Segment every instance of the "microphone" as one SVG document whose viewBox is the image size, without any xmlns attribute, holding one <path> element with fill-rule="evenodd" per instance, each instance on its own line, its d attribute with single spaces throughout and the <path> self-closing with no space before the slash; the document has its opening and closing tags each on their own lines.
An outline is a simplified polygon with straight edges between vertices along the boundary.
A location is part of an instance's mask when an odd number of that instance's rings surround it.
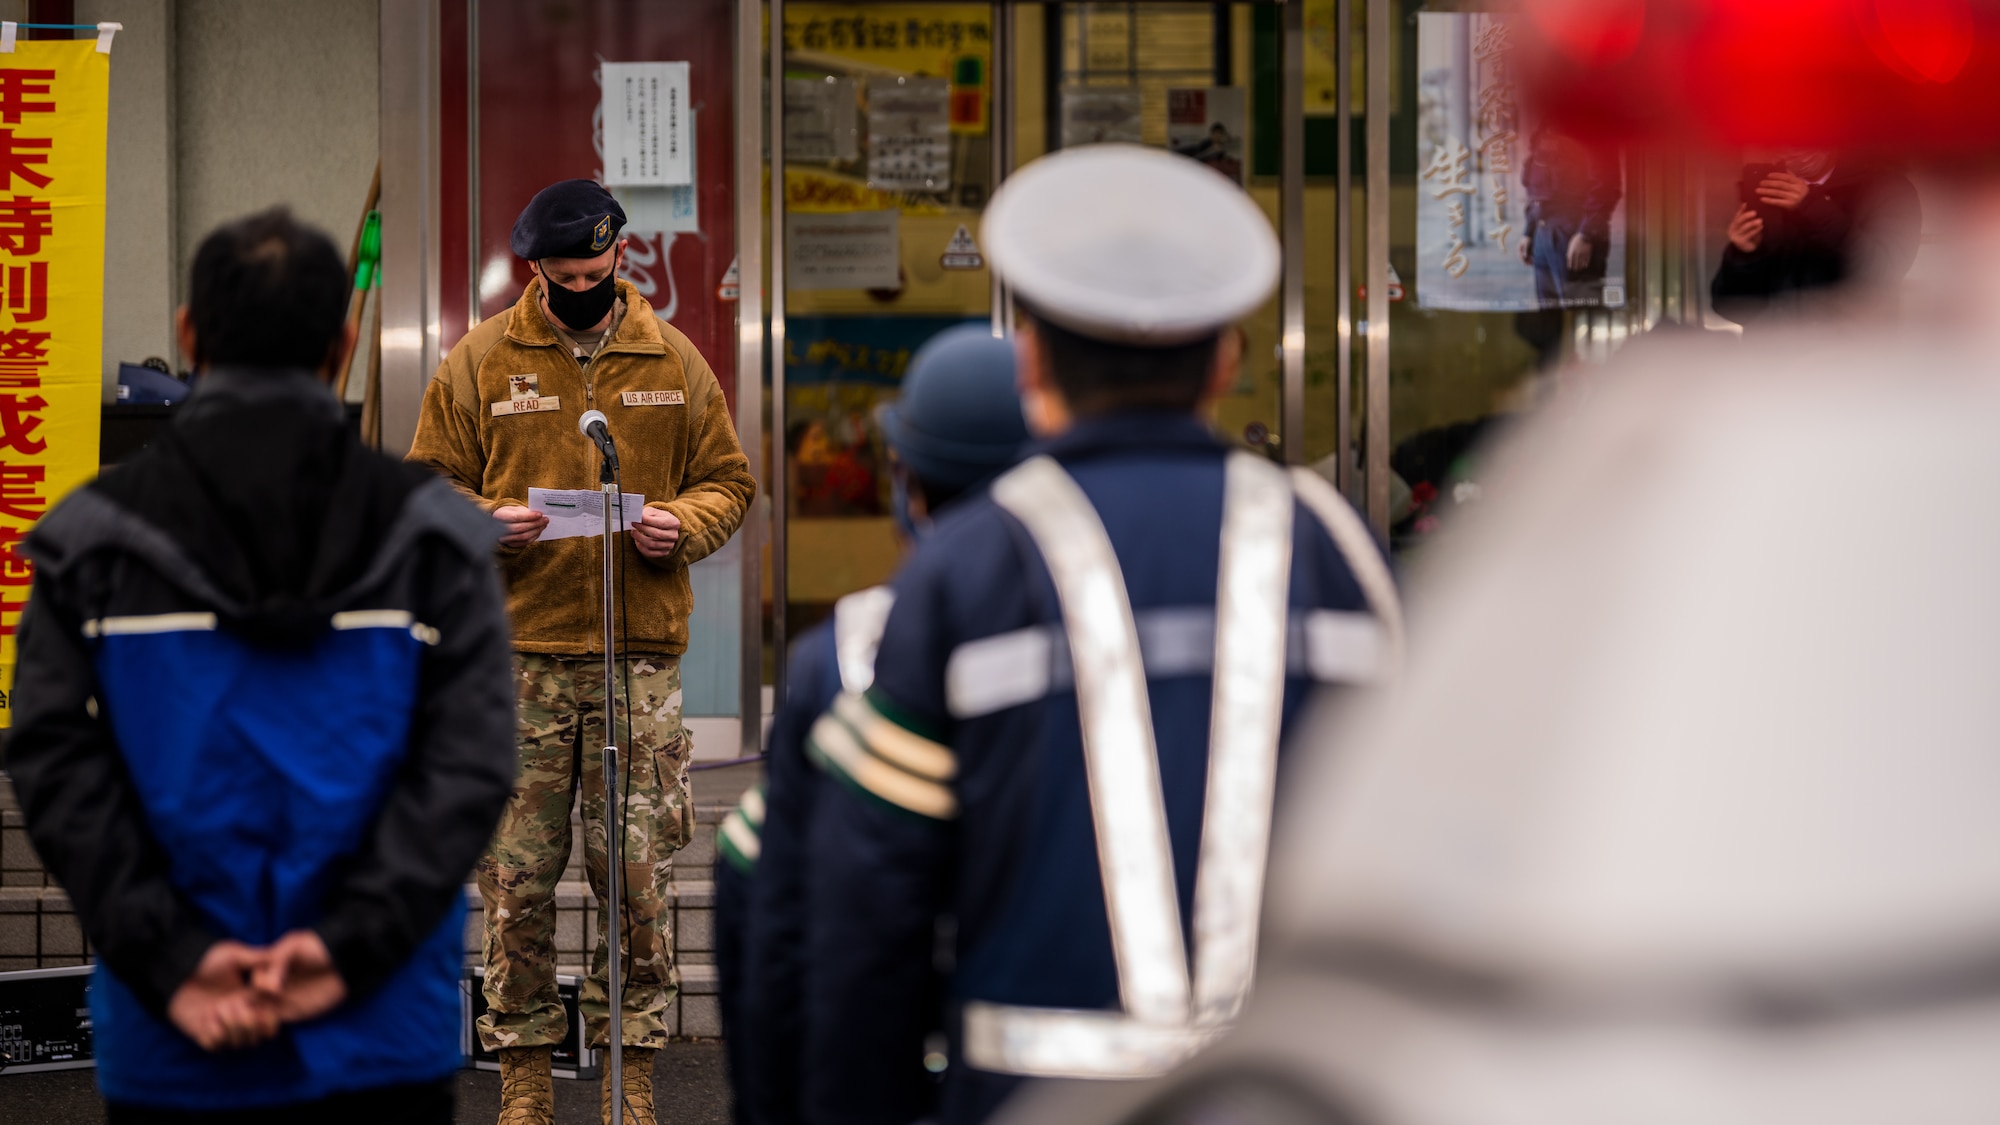
<svg viewBox="0 0 2000 1125">
<path fill-rule="evenodd" d="M 614 442 L 609 434 L 606 415 L 601 411 L 593 409 L 586 412 L 579 418 L 578 428 L 581 433 L 592 440 L 610 467 L 615 471 L 618 466 L 618 458 Z"/>
</svg>

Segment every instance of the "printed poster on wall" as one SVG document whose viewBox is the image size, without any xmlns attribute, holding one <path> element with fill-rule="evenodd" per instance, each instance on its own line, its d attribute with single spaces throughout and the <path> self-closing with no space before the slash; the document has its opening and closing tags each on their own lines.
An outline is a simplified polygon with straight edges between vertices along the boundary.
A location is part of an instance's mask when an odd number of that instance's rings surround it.
<svg viewBox="0 0 2000 1125">
<path fill-rule="evenodd" d="M 1614 150 L 1594 149 L 1530 117 L 1515 99 L 1513 20 L 1493 13 L 1419 13 L 1419 88 L 1416 298 L 1421 307 L 1467 311 L 1512 311 L 1580 307 L 1622 307 L 1625 303 L 1625 212 L 1622 157 Z"/>
<path fill-rule="evenodd" d="M 101 401 L 102 285 L 109 58 L 93 41 L 19 41 L 12 53 L 0 54 L 0 124 L 10 136 L 0 211 L 0 727 L 11 725 L 11 694 L 17 657 L 16 632 L 32 580 L 33 564 L 19 552 L 23 537 L 52 505 L 98 472 Z"/>
<path fill-rule="evenodd" d="M 1243 184 L 1245 171 L 1244 148 L 1246 124 L 1246 90 L 1241 87 L 1201 87 L 1197 88 L 1170 88 L 1167 92 L 1167 142 L 1170 150 L 1207 165 L 1234 182 Z"/>
<path fill-rule="evenodd" d="M 601 64 L 605 185 L 610 186 L 679 186 L 693 183 L 692 144 L 689 127 L 689 64 L 685 62 L 606 62 Z"/>
</svg>

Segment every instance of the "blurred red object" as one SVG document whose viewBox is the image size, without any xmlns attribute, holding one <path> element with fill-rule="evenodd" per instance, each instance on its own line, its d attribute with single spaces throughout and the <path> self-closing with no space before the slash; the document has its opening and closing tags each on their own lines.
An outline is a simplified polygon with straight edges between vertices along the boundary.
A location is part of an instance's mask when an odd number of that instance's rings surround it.
<svg viewBox="0 0 2000 1125">
<path fill-rule="evenodd" d="M 1881 150 L 1907 154 L 1981 151 L 2000 141 L 2000 0 L 1521 0 L 1525 15 L 1517 44 L 1524 96 L 1560 128 L 1577 136 L 1608 141 L 1658 141 L 1715 145 Z"/>
</svg>

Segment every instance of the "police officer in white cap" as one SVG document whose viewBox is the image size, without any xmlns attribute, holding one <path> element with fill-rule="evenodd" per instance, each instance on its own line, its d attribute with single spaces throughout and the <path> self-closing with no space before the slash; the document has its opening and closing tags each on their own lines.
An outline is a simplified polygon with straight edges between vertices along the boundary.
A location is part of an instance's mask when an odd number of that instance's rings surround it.
<svg viewBox="0 0 2000 1125">
<path fill-rule="evenodd" d="M 1204 422 L 1209 407 L 1236 379 L 1239 353 L 1230 325 L 1265 302 L 1279 273 L 1278 247 L 1266 219 L 1241 191 L 1200 165 L 1156 150 L 1108 144 L 1058 153 L 1026 167 L 997 191 L 984 221 L 990 253 L 1025 311 L 1017 349 L 1023 400 L 1038 451 L 937 527 L 902 570 L 867 692 L 842 696 L 811 732 L 810 751 L 833 777 L 814 822 L 806 1097 L 815 1122 L 981 1122 L 1027 1077 L 1131 1078 L 1161 1073 L 1230 1024 L 1251 985 L 1271 812 L 1283 733 L 1314 685 L 1376 678 L 1400 649 L 1400 618 L 1387 570 L 1363 524 L 1320 479 L 1227 447 Z"/>
</svg>

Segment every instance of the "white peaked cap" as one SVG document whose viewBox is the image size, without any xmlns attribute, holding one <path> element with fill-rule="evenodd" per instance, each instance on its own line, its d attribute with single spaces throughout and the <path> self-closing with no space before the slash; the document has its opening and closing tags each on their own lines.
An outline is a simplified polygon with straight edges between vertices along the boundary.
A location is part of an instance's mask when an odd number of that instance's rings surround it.
<svg viewBox="0 0 2000 1125">
<path fill-rule="evenodd" d="M 1240 319 L 1262 305 L 1278 282 L 1281 252 L 1269 221 L 1241 187 L 1192 159 L 1137 145 L 1101 144 L 1061 151 L 1034 161 L 1004 181 L 991 200 L 983 221 L 984 239 L 995 270 L 1043 318 L 1090 338 L 1146 346 L 1166 346 L 1194 341 Z"/>
</svg>

